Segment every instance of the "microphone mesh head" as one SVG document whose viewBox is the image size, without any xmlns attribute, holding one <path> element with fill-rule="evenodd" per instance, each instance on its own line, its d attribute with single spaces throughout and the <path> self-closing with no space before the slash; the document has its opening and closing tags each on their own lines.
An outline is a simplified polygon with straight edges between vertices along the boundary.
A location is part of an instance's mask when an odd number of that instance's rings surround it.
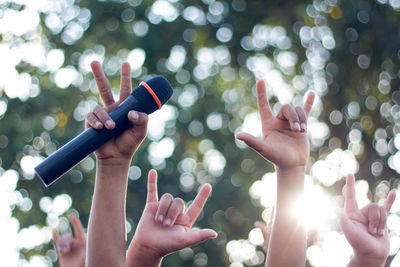
<svg viewBox="0 0 400 267">
<path fill-rule="evenodd" d="M 165 104 L 172 95 L 173 91 L 172 87 L 168 81 L 162 76 L 157 76 L 152 78 L 147 81 L 146 82 L 157 96 L 161 104 L 161 105 Z"/>
<path fill-rule="evenodd" d="M 157 97 L 161 104 L 161 105 L 165 104 L 172 95 L 173 91 L 172 87 L 168 81 L 162 76 L 156 76 L 146 81 L 147 85 L 150 87 Z M 133 89 L 132 95 L 143 104 L 142 111 L 148 114 L 153 112 L 158 109 L 158 105 L 153 97 L 147 90 L 143 85 L 141 85 L 134 90 Z"/>
</svg>

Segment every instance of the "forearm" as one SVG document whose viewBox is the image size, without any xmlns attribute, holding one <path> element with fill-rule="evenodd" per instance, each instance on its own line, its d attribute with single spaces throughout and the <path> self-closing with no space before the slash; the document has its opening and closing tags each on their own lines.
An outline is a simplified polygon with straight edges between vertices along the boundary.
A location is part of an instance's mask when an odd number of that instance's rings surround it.
<svg viewBox="0 0 400 267">
<path fill-rule="evenodd" d="M 125 228 L 125 209 L 127 178 L 130 161 L 122 162 L 104 162 L 99 160 L 97 165 L 95 186 L 92 206 L 90 214 L 88 231 L 87 264 L 88 267 L 95 266 L 125 266 L 126 237 Z"/>
<path fill-rule="evenodd" d="M 126 263 L 126 267 L 137 267 L 141 266 L 152 267 L 159 267 L 161 264 L 162 258 L 160 255 L 156 255 L 156 253 L 152 253 L 151 251 L 145 251 L 142 247 L 138 247 L 135 241 L 136 240 L 133 240 L 130 246 L 128 251 Z"/>
<path fill-rule="evenodd" d="M 348 265 L 346 266 L 349 267 L 384 267 L 386 262 L 386 259 L 370 259 L 363 257 L 361 257 L 353 256 Z"/>
<path fill-rule="evenodd" d="M 306 247 L 306 229 L 300 222 L 293 212 L 294 205 L 299 198 L 304 192 L 304 181 L 305 167 L 299 167 L 288 170 L 283 170 L 277 169 L 278 180 L 276 210 L 276 215 L 274 225 L 272 229 L 266 263 L 266 267 L 278 267 L 283 266 L 300 267 L 304 267 L 305 263 Z"/>
</svg>

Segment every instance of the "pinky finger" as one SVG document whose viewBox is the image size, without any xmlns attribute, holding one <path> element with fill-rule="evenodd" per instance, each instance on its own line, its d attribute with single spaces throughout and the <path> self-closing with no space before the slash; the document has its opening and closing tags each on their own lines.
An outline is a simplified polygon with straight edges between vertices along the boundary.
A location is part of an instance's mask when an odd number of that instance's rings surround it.
<svg viewBox="0 0 400 267">
<path fill-rule="evenodd" d="M 396 190 L 392 190 L 389 194 L 387 199 L 385 203 L 385 207 L 387 211 L 388 212 L 389 212 L 396 198 L 397 193 Z"/>
<path fill-rule="evenodd" d="M 103 125 L 97 117 L 93 112 L 91 112 L 87 115 L 86 120 L 86 122 L 88 127 L 92 127 L 98 130 L 102 129 L 103 127 Z"/>
</svg>

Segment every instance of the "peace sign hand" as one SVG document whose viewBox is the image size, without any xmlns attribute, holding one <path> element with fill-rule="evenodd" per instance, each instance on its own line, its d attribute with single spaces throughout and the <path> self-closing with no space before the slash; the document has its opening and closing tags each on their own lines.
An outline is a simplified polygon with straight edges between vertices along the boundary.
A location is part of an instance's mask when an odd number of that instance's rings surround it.
<svg viewBox="0 0 400 267">
<path fill-rule="evenodd" d="M 396 191 L 391 191 L 388 196 L 388 197 L 383 206 L 373 203 L 369 204 L 361 209 L 358 208 L 358 206 L 355 195 L 355 180 L 354 175 L 349 174 L 346 180 L 345 195 L 345 203 L 344 212 L 341 217 L 340 223 L 347 240 L 353 248 L 354 252 L 354 256 L 349 265 L 350 266 L 361 266 L 365 267 L 372 266 L 377 267 L 384 266 L 389 252 L 390 246 L 389 237 L 386 225 L 387 216 L 396 197 Z"/>
<path fill-rule="evenodd" d="M 120 93 L 119 100 L 115 101 L 108 81 L 104 74 L 100 62 L 94 61 L 91 65 L 92 69 L 99 91 L 101 97 L 105 107 L 96 106 L 93 111 L 88 114 L 86 118 L 86 127 L 92 127 L 95 129 L 99 130 L 104 127 L 109 130 L 111 130 L 115 127 L 115 123 L 108 114 L 120 105 L 130 94 L 132 90 L 130 65 L 126 62 L 121 65 L 121 74 Z M 128 114 L 128 119 L 132 122 L 133 126 L 117 137 L 112 139 L 95 151 L 97 158 L 101 160 L 109 159 L 114 160 L 114 159 L 126 161 L 130 159 L 145 137 L 147 132 L 147 126 L 148 118 L 147 114 L 135 111 L 130 111 Z"/>
<path fill-rule="evenodd" d="M 251 135 L 246 133 L 240 133 L 236 135 L 236 138 L 244 142 L 266 159 L 272 162 L 280 169 L 287 169 L 295 167 L 302 167 L 306 165 L 309 157 L 309 145 L 306 134 L 307 124 L 307 117 L 310 112 L 315 96 L 312 92 L 309 94 L 303 107 L 293 107 L 287 104 L 282 107 L 275 117 L 270 107 L 266 92 L 266 87 L 264 81 L 257 81 L 257 95 L 259 112 L 261 119 L 263 140 L 258 139 Z"/>
<path fill-rule="evenodd" d="M 262 233 L 264 241 L 263 249 L 266 254 L 268 253 L 269 243 L 273 225 L 274 223 L 275 210 L 275 206 L 271 206 L 273 207 L 271 208 L 268 220 L 266 223 L 264 223 L 260 221 L 256 221 L 254 224 L 254 226 L 260 229 Z"/>
<path fill-rule="evenodd" d="M 70 218 L 71 223 L 75 234 L 75 238 L 70 234 L 66 234 L 60 236 L 57 230 L 53 230 L 53 240 L 57 251 L 59 255 L 60 267 L 85 267 L 86 251 L 86 236 L 82 225 L 80 221 L 76 215 L 72 214 Z"/>
<path fill-rule="evenodd" d="M 170 194 L 164 194 L 158 201 L 157 184 L 157 171 L 151 170 L 148 177 L 148 188 L 146 205 L 139 223 L 134 237 L 128 251 L 127 262 L 127 266 L 134 266 L 139 263 L 144 264 L 145 258 L 158 258 L 159 260 L 163 257 L 171 253 L 187 247 L 195 245 L 217 236 L 216 232 L 210 229 L 203 229 L 195 230 L 191 229 L 201 212 L 211 192 L 211 185 L 205 184 L 200 190 L 193 202 L 189 207 L 185 213 L 183 200 L 179 198 L 175 198 Z"/>
</svg>

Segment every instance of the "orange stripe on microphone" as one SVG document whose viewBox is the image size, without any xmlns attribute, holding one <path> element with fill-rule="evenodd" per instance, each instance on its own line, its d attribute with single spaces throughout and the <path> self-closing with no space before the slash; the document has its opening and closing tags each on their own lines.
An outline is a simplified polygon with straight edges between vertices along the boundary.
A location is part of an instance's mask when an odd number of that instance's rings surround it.
<svg viewBox="0 0 400 267">
<path fill-rule="evenodd" d="M 159 109 L 161 109 L 162 106 L 157 96 L 151 88 L 146 82 L 143 81 L 139 84 L 142 85 L 143 85 L 152 96 L 155 101 L 156 102 Z"/>
</svg>

